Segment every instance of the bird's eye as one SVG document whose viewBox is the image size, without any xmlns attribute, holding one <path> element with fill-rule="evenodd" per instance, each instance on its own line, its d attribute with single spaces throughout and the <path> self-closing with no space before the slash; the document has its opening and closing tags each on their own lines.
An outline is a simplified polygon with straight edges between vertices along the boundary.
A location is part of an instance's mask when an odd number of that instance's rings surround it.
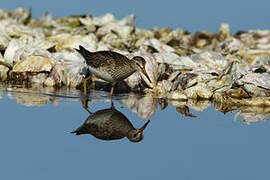
<svg viewBox="0 0 270 180">
<path fill-rule="evenodd" d="M 142 69 L 143 69 L 143 68 L 140 63 L 136 62 L 136 65 Z"/>
</svg>

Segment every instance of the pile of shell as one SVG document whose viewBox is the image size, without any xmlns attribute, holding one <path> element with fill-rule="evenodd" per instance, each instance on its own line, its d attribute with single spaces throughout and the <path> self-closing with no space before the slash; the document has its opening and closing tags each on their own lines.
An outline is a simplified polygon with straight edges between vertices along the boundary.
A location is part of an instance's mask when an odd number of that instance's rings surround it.
<svg viewBox="0 0 270 180">
<path fill-rule="evenodd" d="M 232 36 L 228 24 L 221 24 L 219 34 L 202 31 L 192 35 L 180 28 L 173 30 L 166 28 L 162 29 L 156 28 L 152 30 L 137 28 L 134 23 L 135 15 L 130 15 L 118 21 L 112 14 L 106 14 L 101 17 L 93 17 L 89 15 L 74 16 L 55 19 L 50 14 L 46 14 L 38 19 L 31 18 L 31 12 L 19 7 L 11 12 L 0 10 L 0 80 L 12 83 L 26 83 L 30 84 L 37 83 L 46 86 L 57 86 L 76 87 L 80 85 L 84 77 L 88 72 L 85 62 L 82 58 L 74 49 L 81 45 L 91 51 L 106 50 L 113 50 L 130 57 L 137 55 L 143 56 L 146 60 L 146 70 L 150 77 L 151 83 L 146 79 L 142 80 L 139 74 L 135 73 L 124 81 L 133 90 L 142 90 L 153 95 L 153 97 L 183 100 L 190 99 L 213 99 L 219 102 L 240 105 L 270 105 L 270 31 L 264 30 L 253 30 L 246 32 L 240 32 Z"/>
</svg>

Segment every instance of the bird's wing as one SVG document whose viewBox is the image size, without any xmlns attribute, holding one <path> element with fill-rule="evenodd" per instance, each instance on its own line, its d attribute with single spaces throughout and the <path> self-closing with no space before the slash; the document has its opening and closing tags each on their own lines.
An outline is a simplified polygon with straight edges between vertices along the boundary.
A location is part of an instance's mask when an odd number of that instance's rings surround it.
<svg viewBox="0 0 270 180">
<path fill-rule="evenodd" d="M 112 67 L 116 67 L 120 65 L 126 64 L 129 60 L 129 59 L 122 55 L 118 53 L 111 51 L 100 51 L 93 53 L 86 61 L 88 65 L 93 67 L 96 68 L 109 66 Z"/>
<path fill-rule="evenodd" d="M 83 56 L 87 64 L 88 65 L 94 68 L 104 67 L 108 66 L 112 66 L 112 67 L 116 66 L 120 64 L 126 63 L 130 60 L 128 58 L 116 52 L 110 51 L 105 51 L 91 52 L 86 49 L 82 46 L 79 46 L 79 49 L 74 49 L 78 52 Z"/>
</svg>

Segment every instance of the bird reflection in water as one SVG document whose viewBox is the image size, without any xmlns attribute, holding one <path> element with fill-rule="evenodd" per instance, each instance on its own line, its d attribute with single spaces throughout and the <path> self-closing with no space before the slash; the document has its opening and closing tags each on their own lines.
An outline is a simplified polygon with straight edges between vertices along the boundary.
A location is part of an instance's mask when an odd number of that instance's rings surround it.
<svg viewBox="0 0 270 180">
<path fill-rule="evenodd" d="M 132 142 L 138 142 L 142 140 L 143 138 L 143 132 L 144 130 L 147 126 L 150 121 L 149 119 L 142 127 L 138 129 L 134 128 L 134 127 L 130 121 L 128 120 L 126 116 L 116 109 L 115 108 L 113 102 L 111 104 L 111 108 L 105 109 L 100 110 L 93 113 L 89 111 L 90 113 L 89 117 L 88 117 L 84 123 L 84 124 L 74 131 L 71 133 L 75 133 L 77 135 L 86 134 L 90 134 L 99 139 L 106 140 L 114 140 L 121 139 L 125 137 L 126 137 Z"/>
</svg>

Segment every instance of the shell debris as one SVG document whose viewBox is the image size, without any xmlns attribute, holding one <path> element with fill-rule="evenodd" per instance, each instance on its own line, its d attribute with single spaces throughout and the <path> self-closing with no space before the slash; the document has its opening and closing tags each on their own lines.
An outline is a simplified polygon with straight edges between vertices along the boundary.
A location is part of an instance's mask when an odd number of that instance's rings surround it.
<svg viewBox="0 0 270 180">
<path fill-rule="evenodd" d="M 175 29 L 163 28 L 143 29 L 135 26 L 135 14 L 130 15 L 121 19 L 117 19 L 109 13 L 99 17 L 93 17 L 89 15 L 54 18 L 49 12 L 37 19 L 31 16 L 31 12 L 23 8 L 18 8 L 12 11 L 0 9 L 0 62 L 0 80 L 6 83 L 17 83 L 26 81 L 44 86 L 73 87 L 78 87 L 82 84 L 84 77 L 89 74 L 85 62 L 74 49 L 81 45 L 90 51 L 109 50 L 119 52 L 130 58 L 136 55 L 142 56 L 146 61 L 146 71 L 151 80 L 150 83 L 144 75 L 136 73 L 124 80 L 133 92 L 140 91 L 150 95 L 148 97 L 186 100 L 190 99 L 211 100 L 218 102 L 235 104 L 269 106 L 270 86 L 270 30 L 252 30 L 231 34 L 229 24 L 224 23 L 220 24 L 220 33 L 214 33 L 203 30 L 193 34 L 188 33 L 180 27 Z"/>
</svg>

